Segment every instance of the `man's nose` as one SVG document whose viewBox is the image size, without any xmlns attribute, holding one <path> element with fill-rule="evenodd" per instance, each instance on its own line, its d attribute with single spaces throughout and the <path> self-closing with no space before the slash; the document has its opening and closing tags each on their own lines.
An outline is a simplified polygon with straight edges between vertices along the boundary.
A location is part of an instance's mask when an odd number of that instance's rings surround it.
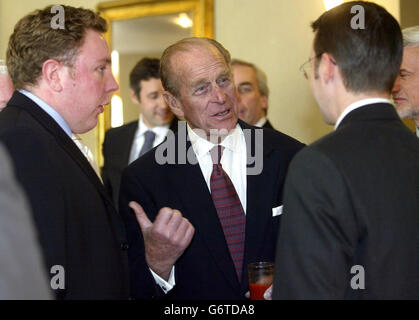
<svg viewBox="0 0 419 320">
<path fill-rule="evenodd" d="M 226 95 L 224 91 L 217 85 L 214 86 L 213 94 L 215 101 L 221 104 L 225 102 Z"/>
<path fill-rule="evenodd" d="M 241 101 L 241 95 L 238 89 L 235 90 L 236 98 L 237 102 L 240 103 Z"/>
<path fill-rule="evenodd" d="M 118 90 L 119 88 L 119 86 L 114 77 L 112 74 L 110 74 L 107 87 L 107 92 L 113 92 Z"/>
</svg>

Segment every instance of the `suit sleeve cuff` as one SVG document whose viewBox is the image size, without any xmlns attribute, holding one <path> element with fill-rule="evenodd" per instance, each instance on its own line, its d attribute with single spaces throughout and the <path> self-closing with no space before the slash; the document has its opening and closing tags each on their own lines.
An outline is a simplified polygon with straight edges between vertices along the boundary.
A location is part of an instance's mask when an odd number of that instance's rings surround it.
<svg viewBox="0 0 419 320">
<path fill-rule="evenodd" d="M 175 267 L 174 265 L 170 273 L 168 281 L 166 281 L 163 279 L 158 275 L 150 268 L 149 269 L 156 283 L 157 283 L 166 295 L 175 285 L 175 278 L 174 276 L 175 272 Z"/>
</svg>

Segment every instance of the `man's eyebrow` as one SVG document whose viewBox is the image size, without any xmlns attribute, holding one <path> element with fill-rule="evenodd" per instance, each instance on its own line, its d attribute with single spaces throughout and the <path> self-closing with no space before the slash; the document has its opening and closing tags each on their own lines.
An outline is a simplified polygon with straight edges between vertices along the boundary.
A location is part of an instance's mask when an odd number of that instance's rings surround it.
<svg viewBox="0 0 419 320">
<path fill-rule="evenodd" d="M 193 88 L 203 84 L 207 82 L 207 80 L 205 79 L 199 79 L 197 80 L 193 82 L 192 81 L 191 87 L 193 87 Z"/>
<path fill-rule="evenodd" d="M 100 63 L 111 64 L 112 60 L 111 62 L 111 58 L 104 58 L 97 61 Z"/>
<path fill-rule="evenodd" d="M 238 86 L 240 87 L 243 86 L 253 86 L 251 82 L 246 81 L 244 82 L 240 82 Z"/>
<path fill-rule="evenodd" d="M 401 70 L 400 68 L 400 73 L 412 73 L 412 71 L 410 71 L 404 68 L 402 68 Z"/>
<path fill-rule="evenodd" d="M 156 94 L 158 94 L 158 93 L 157 89 L 156 91 L 153 91 L 147 94 L 148 97 L 150 97 Z"/>
</svg>

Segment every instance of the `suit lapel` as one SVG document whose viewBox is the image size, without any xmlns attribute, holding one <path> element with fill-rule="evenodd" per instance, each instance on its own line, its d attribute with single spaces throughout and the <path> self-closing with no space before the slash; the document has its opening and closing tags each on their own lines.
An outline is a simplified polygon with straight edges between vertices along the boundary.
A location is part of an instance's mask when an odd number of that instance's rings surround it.
<svg viewBox="0 0 419 320">
<path fill-rule="evenodd" d="M 185 215 L 195 227 L 197 231 L 196 236 L 200 236 L 223 274 L 224 274 L 229 284 L 237 291 L 240 287 L 235 270 L 235 268 L 226 243 L 222 227 L 219 221 L 218 216 L 209 191 L 199 165 L 194 154 L 193 156 L 196 163 L 193 165 L 188 163 L 181 165 L 177 164 L 173 166 L 173 175 L 170 176 L 173 189 L 177 191 L 185 208 Z M 191 143 L 187 140 L 186 151 L 191 147 Z M 178 155 L 178 147 L 176 141 L 176 158 Z"/>
<path fill-rule="evenodd" d="M 122 157 L 123 159 L 123 163 L 124 163 L 126 167 L 129 163 L 129 159 L 131 151 L 134 141 L 137 130 L 139 127 L 138 121 L 134 121 L 136 122 L 129 126 L 128 125 L 126 135 L 123 135 L 121 140 L 119 141 L 123 146 L 123 153 Z"/>
<path fill-rule="evenodd" d="M 44 127 L 47 131 L 51 133 L 58 142 L 58 145 L 64 149 L 79 166 L 88 177 L 91 182 L 98 190 L 103 197 L 105 199 L 111 204 L 113 203 L 108 197 L 103 185 L 96 173 L 86 158 L 72 140 L 56 122 L 56 121 L 30 99 L 20 93 L 14 93 L 17 100 L 12 102 L 11 104 L 26 111 Z"/>
</svg>

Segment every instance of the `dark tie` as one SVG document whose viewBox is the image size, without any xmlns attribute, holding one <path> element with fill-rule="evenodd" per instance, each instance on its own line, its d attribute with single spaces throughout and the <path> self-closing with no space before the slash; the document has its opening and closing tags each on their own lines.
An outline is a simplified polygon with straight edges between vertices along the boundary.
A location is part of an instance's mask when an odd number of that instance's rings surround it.
<svg viewBox="0 0 419 320">
<path fill-rule="evenodd" d="M 154 141 L 156 135 L 153 131 L 149 130 L 144 133 L 145 139 L 144 143 L 140 151 L 139 156 L 140 157 L 145 153 L 152 149 Z"/>
<path fill-rule="evenodd" d="M 210 152 L 213 162 L 213 169 L 210 180 L 211 195 L 220 220 L 228 247 L 235 266 L 236 271 L 239 281 L 241 280 L 244 250 L 246 217 L 239 198 L 233 184 L 225 171 L 224 171 L 220 162 L 223 150 L 221 145 L 213 148 Z"/>
</svg>

